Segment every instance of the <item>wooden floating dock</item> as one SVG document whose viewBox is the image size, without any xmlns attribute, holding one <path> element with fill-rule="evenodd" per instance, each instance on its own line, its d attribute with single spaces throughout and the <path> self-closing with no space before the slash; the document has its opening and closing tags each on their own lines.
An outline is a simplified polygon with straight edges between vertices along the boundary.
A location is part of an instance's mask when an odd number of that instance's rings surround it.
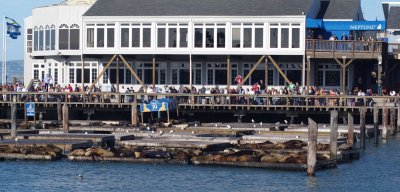
<svg viewBox="0 0 400 192">
<path fill-rule="evenodd" d="M 103 146 L 107 144 L 109 146 L 114 146 L 115 142 L 115 138 L 114 135 L 108 134 L 82 134 L 68 133 L 65 133 L 61 134 L 21 134 L 16 137 L 19 139 L 28 139 L 32 141 L 34 140 L 55 141 L 67 142 L 68 143 L 76 141 L 76 140 L 81 141 L 91 141 L 92 145 L 97 146 Z"/>
<path fill-rule="evenodd" d="M 54 145 L 64 150 L 65 151 L 71 151 L 77 149 L 85 149 L 93 146 L 93 144 L 91 140 L 61 140 L 41 139 L 28 140 L 26 139 L 21 139 L 17 141 L 13 140 L 3 140 L 0 144 L 0 145 L 4 145 L 25 146 L 31 146 L 29 147 L 36 146 L 41 146 Z"/>
<path fill-rule="evenodd" d="M 51 161 L 60 159 L 62 157 L 56 157 L 49 155 L 44 155 L 28 154 L 12 153 L 0 153 L 0 159 L 9 160 L 49 160 Z"/>
<path fill-rule="evenodd" d="M 202 141 L 174 141 L 166 139 L 157 139 L 145 138 L 147 139 L 136 140 L 126 141 L 122 141 L 121 144 L 128 146 L 133 146 L 150 147 L 154 147 L 175 148 L 197 148 L 206 150 L 211 149 L 217 149 L 227 147 L 231 145 L 229 142 L 222 142 Z"/>
</svg>

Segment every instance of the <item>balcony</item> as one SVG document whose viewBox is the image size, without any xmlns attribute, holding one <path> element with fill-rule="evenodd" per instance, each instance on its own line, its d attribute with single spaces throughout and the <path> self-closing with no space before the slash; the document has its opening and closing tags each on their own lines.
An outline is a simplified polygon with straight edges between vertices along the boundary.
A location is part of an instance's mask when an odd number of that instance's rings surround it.
<svg viewBox="0 0 400 192">
<path fill-rule="evenodd" d="M 312 58 L 318 59 L 333 58 L 341 58 L 345 56 L 350 59 L 375 59 L 382 55 L 387 49 L 386 44 L 380 41 L 340 41 L 334 40 L 336 41 L 330 40 L 311 40 L 307 39 L 306 42 L 306 54 Z"/>
</svg>

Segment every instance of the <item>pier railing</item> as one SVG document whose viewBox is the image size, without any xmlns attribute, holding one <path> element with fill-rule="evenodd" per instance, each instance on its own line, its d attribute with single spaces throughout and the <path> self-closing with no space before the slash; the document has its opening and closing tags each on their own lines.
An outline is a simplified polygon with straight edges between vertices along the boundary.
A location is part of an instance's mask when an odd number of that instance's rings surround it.
<svg viewBox="0 0 400 192">
<path fill-rule="evenodd" d="M 256 95 L 246 94 L 184 94 L 162 93 L 130 93 L 128 94 L 103 92 L 85 93 L 74 92 L 64 93 L 32 93 L 10 92 L 0 92 L 0 103 L 2 106 L 12 104 L 10 103 L 24 104 L 28 102 L 33 102 L 37 105 L 46 107 L 47 106 L 55 105 L 59 102 L 72 106 L 89 107 L 126 107 L 131 106 L 135 99 L 138 104 L 144 103 L 148 103 L 152 100 L 166 98 L 175 98 L 179 107 L 187 109 L 215 109 L 238 110 L 273 110 L 277 109 L 284 110 L 307 110 L 314 109 L 325 110 L 334 109 L 343 110 L 361 108 L 372 108 L 375 103 L 385 104 L 387 106 L 394 106 L 400 99 L 398 96 L 353 96 L 349 95 L 337 96 L 291 95 L 276 95 L 260 94 Z"/>
<path fill-rule="evenodd" d="M 307 55 L 313 58 L 335 58 L 345 56 L 348 58 L 376 58 L 384 52 L 387 48 L 383 42 L 379 41 L 359 41 L 325 40 L 316 40 L 312 39 L 312 40 L 308 39 L 306 42 L 306 49 Z"/>
</svg>

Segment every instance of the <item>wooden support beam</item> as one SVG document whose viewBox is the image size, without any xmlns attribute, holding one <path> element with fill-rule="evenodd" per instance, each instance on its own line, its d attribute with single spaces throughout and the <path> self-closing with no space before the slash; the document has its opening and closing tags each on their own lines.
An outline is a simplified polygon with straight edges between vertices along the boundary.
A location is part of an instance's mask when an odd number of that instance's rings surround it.
<svg viewBox="0 0 400 192">
<path fill-rule="evenodd" d="M 306 70 L 307 74 L 307 80 L 306 78 L 307 83 L 306 87 L 307 93 L 308 96 L 309 92 L 311 81 L 311 73 L 310 75 L 311 71 L 311 59 L 308 55 L 307 57 L 307 72 Z M 308 100 L 307 101 L 308 103 Z"/>
<path fill-rule="evenodd" d="M 92 89 L 98 81 L 104 74 L 109 67 L 115 59 L 117 56 L 118 55 L 113 55 L 113 56 L 103 69 L 101 72 L 92 84 L 91 83 L 90 89 Z"/>
<path fill-rule="evenodd" d="M 253 67 L 243 80 L 239 85 L 240 88 L 244 83 L 245 83 L 255 70 L 262 61 L 264 60 L 265 56 L 262 56 Z"/>
<path fill-rule="evenodd" d="M 360 147 L 363 149 L 365 149 L 366 135 L 366 118 L 365 120 L 366 114 L 366 108 L 361 108 L 360 111 L 360 130 L 361 138 Z"/>
<path fill-rule="evenodd" d="M 354 121 L 353 116 L 349 111 L 348 114 L 348 139 L 347 141 L 349 142 L 347 142 L 349 145 L 353 145 L 354 143 Z"/>
<path fill-rule="evenodd" d="M 289 85 L 291 82 L 286 75 L 281 69 L 278 64 L 272 57 L 272 56 L 269 55 L 268 57 L 271 62 L 276 68 L 280 74 L 285 80 Z"/>
<path fill-rule="evenodd" d="M 122 55 L 119 55 L 119 56 L 123 62 L 130 71 L 131 73 L 139 83 L 140 84 L 143 86 L 143 82 L 138 76 L 136 73 L 125 59 Z"/>
<path fill-rule="evenodd" d="M 398 105 L 397 108 L 397 128 L 396 132 L 400 131 L 400 126 L 399 128 L 400 124 L 400 105 Z"/>
<path fill-rule="evenodd" d="M 379 139 L 378 136 L 379 131 L 378 126 L 379 126 L 378 123 L 379 123 L 378 121 L 379 109 L 377 105 L 378 104 L 374 104 L 374 108 L 372 109 L 374 109 L 373 113 L 374 117 L 374 144 L 377 145 L 378 145 L 379 140 L 377 139 Z"/>
<path fill-rule="evenodd" d="M 117 56 L 116 61 L 116 82 L 117 80 L 116 84 L 117 82 L 116 92 L 119 93 L 119 85 L 120 87 L 119 80 L 120 82 L 119 77 L 119 59 Z M 118 98 L 119 100 L 120 102 L 120 98 Z"/>
<path fill-rule="evenodd" d="M 388 108 L 386 107 L 383 108 L 382 118 L 382 122 L 383 126 L 382 131 L 382 137 L 383 139 L 387 139 L 388 129 Z"/>
<path fill-rule="evenodd" d="M 57 113 L 58 117 L 57 115 L 58 119 L 58 122 L 61 123 L 62 121 L 62 110 L 61 99 L 57 99 Z"/>
<path fill-rule="evenodd" d="M 137 109 L 137 100 L 136 95 L 133 95 L 133 102 L 131 106 L 131 117 L 132 122 L 131 122 L 133 127 L 137 126 L 138 122 L 137 116 L 138 118 Z"/>
<path fill-rule="evenodd" d="M 84 83 L 85 77 L 84 70 L 85 66 L 84 59 L 83 55 L 81 55 L 82 68 L 81 71 L 81 79 L 82 77 L 81 81 L 82 91 L 84 92 L 87 90 L 84 90 L 84 86 L 85 88 Z"/>
<path fill-rule="evenodd" d="M 17 134 L 17 121 L 16 123 L 17 117 L 17 104 L 15 103 L 11 103 L 11 136 L 12 138 L 16 138 Z"/>
<path fill-rule="evenodd" d="M 227 88 L 228 92 L 229 92 L 231 84 L 231 65 L 230 56 L 228 56 L 227 59 Z"/>
<path fill-rule="evenodd" d="M 154 55 L 153 54 L 152 65 L 152 82 L 153 88 L 155 87 L 156 83 L 156 59 Z"/>
<path fill-rule="evenodd" d="M 310 176 L 315 176 L 316 164 L 317 158 L 316 160 L 317 145 L 318 127 L 316 123 L 310 118 L 308 118 L 308 143 L 307 162 L 307 175 Z"/>
<path fill-rule="evenodd" d="M 64 133 L 68 133 L 69 131 L 69 110 L 67 105 L 63 105 L 62 109 L 63 111 L 63 129 Z"/>
<path fill-rule="evenodd" d="M 334 110 L 333 110 L 331 111 L 330 112 L 330 149 L 330 159 L 332 160 L 336 160 L 337 152 L 337 146 L 338 128 L 338 111 Z"/>
<path fill-rule="evenodd" d="M 391 108 L 390 111 L 390 126 L 389 135 L 393 136 L 395 134 L 396 124 L 396 119 L 395 121 L 396 114 L 396 108 Z"/>
<path fill-rule="evenodd" d="M 268 84 L 269 86 L 268 81 L 268 59 L 265 59 L 265 81 L 264 79 L 265 87 L 265 92 L 267 92 L 268 88 Z"/>
</svg>

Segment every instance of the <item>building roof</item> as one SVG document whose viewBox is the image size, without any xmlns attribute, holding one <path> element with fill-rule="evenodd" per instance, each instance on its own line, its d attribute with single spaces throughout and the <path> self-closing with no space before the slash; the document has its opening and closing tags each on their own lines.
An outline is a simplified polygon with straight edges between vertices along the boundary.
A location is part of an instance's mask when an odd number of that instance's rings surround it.
<svg viewBox="0 0 400 192">
<path fill-rule="evenodd" d="M 83 16 L 272 16 L 295 15 L 306 15 L 310 7 L 313 0 L 98 0 Z"/>
<path fill-rule="evenodd" d="M 354 19 L 355 16 L 359 7 L 360 7 L 360 0 L 330 0 L 330 2 L 327 10 L 324 16 L 324 19 Z"/>
<path fill-rule="evenodd" d="M 387 29 L 400 29 L 400 7 L 391 7 L 389 11 L 389 12 L 387 20 Z"/>
</svg>

